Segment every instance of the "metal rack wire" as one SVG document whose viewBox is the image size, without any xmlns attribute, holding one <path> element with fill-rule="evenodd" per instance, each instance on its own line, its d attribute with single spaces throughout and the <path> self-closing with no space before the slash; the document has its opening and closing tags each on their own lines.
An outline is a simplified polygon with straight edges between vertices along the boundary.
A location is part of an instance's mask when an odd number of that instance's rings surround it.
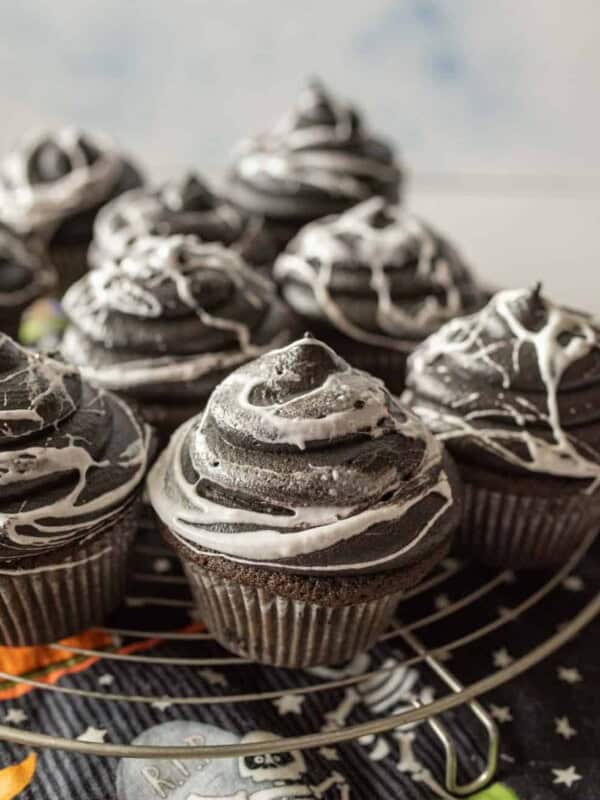
<svg viewBox="0 0 600 800">
<path fill-rule="evenodd" d="M 373 671 L 281 689 L 230 694 L 160 697 L 175 705 L 202 706 L 273 701 L 285 694 L 311 695 L 354 686 L 377 675 L 416 665 L 425 666 L 448 690 L 428 703 L 413 700 L 413 708 L 330 730 L 279 738 L 276 748 L 281 751 L 318 748 L 388 731 L 412 723 L 426 720 L 439 740 L 446 756 L 445 785 L 449 794 L 466 795 L 485 785 L 495 774 L 499 750 L 498 727 L 477 698 L 534 666 L 574 636 L 600 612 L 600 592 L 579 609 L 571 619 L 506 665 L 463 684 L 446 665 L 448 658 L 534 612 L 564 583 L 586 554 L 595 537 L 594 531 L 559 569 L 535 581 L 518 601 L 490 617 L 483 610 L 497 601 L 499 592 L 511 586 L 514 577 L 510 571 L 493 572 L 455 559 L 447 559 L 434 574 L 407 593 L 398 613 L 403 616 L 380 639 L 379 645 L 400 641 L 410 652 L 392 667 L 380 666 Z M 134 640 L 153 639 L 177 647 L 177 654 L 157 655 L 145 652 L 127 653 L 59 644 L 50 647 L 78 656 L 85 656 L 132 665 L 150 665 L 157 670 L 166 667 L 242 667 L 250 662 L 226 653 L 190 655 L 190 648 L 216 648 L 209 633 L 177 629 L 177 625 L 163 630 L 146 630 L 141 627 L 105 627 L 97 631 L 107 636 Z M 0 725 L 0 740 L 40 748 L 54 748 L 91 755 L 137 758 L 208 758 L 256 755 L 273 751 L 273 742 L 210 746 L 163 746 L 88 742 Z M 441 715 L 459 706 L 467 706 L 485 732 L 487 739 L 485 765 L 479 776 L 460 784 L 457 750 Z M 133 608 L 159 604 L 164 609 L 194 611 L 183 575 L 138 572 L 133 575 L 128 605 Z M 57 683 L 51 684 L 27 676 L 0 672 L 0 680 L 23 684 L 40 691 L 130 704 L 134 715 L 137 704 L 151 704 L 160 699 L 153 695 L 127 695 L 114 692 L 83 689 Z M 437 626 L 445 629 L 451 619 L 461 620 L 467 612 L 477 620 L 461 635 L 431 643 L 428 632 Z M 158 559 L 175 558 L 164 546 L 139 541 L 137 555 Z M 433 602 L 455 580 L 469 589 L 454 601 Z M 177 596 L 152 597 L 145 594 L 148 581 L 176 590 Z M 434 607 L 430 614 L 422 610 Z"/>
</svg>

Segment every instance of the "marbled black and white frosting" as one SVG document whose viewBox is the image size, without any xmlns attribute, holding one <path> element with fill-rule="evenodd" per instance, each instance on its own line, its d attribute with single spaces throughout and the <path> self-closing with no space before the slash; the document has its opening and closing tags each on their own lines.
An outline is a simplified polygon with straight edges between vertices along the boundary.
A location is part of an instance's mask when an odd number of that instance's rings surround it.
<svg viewBox="0 0 600 800">
<path fill-rule="evenodd" d="M 108 525 L 126 510 L 142 484 L 149 462 L 150 436 L 148 428 L 140 423 L 127 405 L 116 397 L 83 382 L 75 368 L 23 349 L 0 333 L 0 563 L 4 563 L 46 553 L 70 542 L 83 539 Z"/>
<path fill-rule="evenodd" d="M 45 131 L 25 139 L 0 163 L 0 220 L 18 232 L 24 234 L 35 233 L 49 235 L 67 218 L 76 213 L 93 208 L 108 200 L 121 180 L 127 164 L 109 141 L 97 135 L 92 136 L 74 128 L 65 127 L 54 131 Z"/>
<path fill-rule="evenodd" d="M 242 142 L 238 149 L 230 174 L 229 193 L 234 202 L 249 212 L 280 219 L 306 221 L 343 210 L 373 195 L 381 195 L 394 199 L 398 198 L 401 174 L 392 149 L 367 131 L 358 112 L 352 107 L 338 100 L 319 83 L 315 82 L 308 85 L 300 95 L 294 109 L 272 129 L 255 138 Z"/>
<path fill-rule="evenodd" d="M 272 263 L 277 253 L 275 244 L 259 218 L 250 218 L 244 215 L 226 200 L 217 196 L 206 183 L 193 173 L 188 173 L 155 189 L 145 188 L 135 189 L 125 193 L 109 203 L 97 215 L 94 226 L 94 237 L 90 251 L 91 262 L 95 265 L 101 265 L 103 258 L 118 259 L 123 257 L 132 243 L 141 237 L 150 235 L 169 236 L 178 234 L 195 235 L 206 242 L 219 242 L 237 251 L 250 264 L 259 266 Z"/>
<path fill-rule="evenodd" d="M 417 417 L 389 394 L 381 381 L 348 365 L 321 341 L 308 336 L 286 347 L 267 354 L 229 375 L 213 393 L 204 413 L 181 426 L 149 475 L 149 496 L 158 515 L 173 534 L 201 554 L 264 567 L 314 575 L 365 573 L 398 568 L 419 558 L 457 522 L 456 485 L 446 472 L 443 448 Z"/>
<path fill-rule="evenodd" d="M 484 302 L 483 295 L 457 250 L 444 238 L 416 217 L 382 198 L 376 196 L 339 215 L 318 220 L 303 228 L 276 262 L 274 274 L 285 298 L 302 316 L 324 322 L 357 342 L 406 352 L 448 320 L 479 308 Z"/>
<path fill-rule="evenodd" d="M 0 224 L 0 329 L 2 329 L 2 314 L 4 309 L 6 314 L 10 314 L 16 309 L 23 308 L 39 297 L 53 290 L 56 282 L 56 276 L 55 271 L 36 246 L 26 244 L 24 240 L 5 227 Z"/>
<path fill-rule="evenodd" d="M 204 243 L 194 236 L 144 237 L 136 241 L 122 260 L 105 260 L 70 289 L 64 297 L 64 307 L 70 320 L 63 342 L 63 356 L 80 367 L 84 376 L 107 388 L 127 392 L 141 399 L 159 398 L 173 401 L 205 399 L 218 381 L 234 368 L 273 348 L 289 342 L 294 335 L 295 323 L 292 314 L 276 297 L 273 285 L 246 265 L 239 255 L 221 245 Z"/>
<path fill-rule="evenodd" d="M 535 288 L 499 292 L 480 313 L 450 322 L 422 344 L 409 360 L 408 391 L 406 398 L 423 419 L 462 461 L 501 468 L 504 475 L 548 475 L 581 480 L 586 487 L 596 488 L 600 482 L 600 324 L 587 315 L 555 305 L 542 294 L 539 286 Z"/>
</svg>

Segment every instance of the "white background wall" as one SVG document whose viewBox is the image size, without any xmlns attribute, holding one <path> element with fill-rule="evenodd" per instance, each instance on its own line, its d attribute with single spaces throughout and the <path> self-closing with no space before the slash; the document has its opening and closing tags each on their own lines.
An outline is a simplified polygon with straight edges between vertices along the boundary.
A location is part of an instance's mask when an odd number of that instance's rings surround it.
<svg viewBox="0 0 600 800">
<path fill-rule="evenodd" d="M 549 291 L 566 302 L 580 304 L 600 313 L 600 108 L 598 82 L 600 63 L 600 5 L 594 0 L 306 0 L 139 0 L 23 0 L 2 3 L 0 29 L 0 149 L 4 150 L 26 128 L 69 122 L 111 133 L 159 177 L 189 164 L 217 176 L 224 169 L 231 146 L 242 135 L 262 127 L 285 109 L 306 75 L 318 74 L 340 93 L 353 98 L 364 108 L 372 125 L 396 141 L 413 173 L 411 204 L 460 242 L 481 274 L 497 284 L 524 284 L 542 277 Z"/>
</svg>

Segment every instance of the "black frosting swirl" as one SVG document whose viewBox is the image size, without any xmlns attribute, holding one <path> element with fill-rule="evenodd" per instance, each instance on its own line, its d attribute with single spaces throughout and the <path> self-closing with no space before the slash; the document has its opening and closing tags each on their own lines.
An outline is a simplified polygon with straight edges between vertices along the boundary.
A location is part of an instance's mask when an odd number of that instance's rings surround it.
<svg viewBox="0 0 600 800">
<path fill-rule="evenodd" d="M 340 215 L 317 220 L 304 228 L 291 242 L 275 263 L 274 277 L 281 285 L 284 298 L 303 316 L 327 323 L 351 338 L 365 343 L 404 351 L 408 350 L 452 317 L 473 311 L 484 304 L 484 296 L 458 252 L 447 240 L 416 217 L 378 196 L 366 201 Z"/>
<path fill-rule="evenodd" d="M 545 297 L 538 286 L 533 289 L 499 292 L 480 313 L 452 321 L 423 343 L 409 360 L 408 396 L 415 408 L 460 458 L 478 464 L 501 468 L 504 474 L 520 475 L 533 473 L 579 479 L 585 482 L 600 480 L 600 328 L 590 316 L 555 305 Z"/>
<path fill-rule="evenodd" d="M 398 198 L 401 174 L 390 147 L 366 131 L 359 114 L 354 108 L 337 100 L 319 82 L 312 82 L 302 92 L 292 112 L 285 116 L 277 126 L 262 135 L 241 144 L 230 173 L 229 193 L 234 202 L 249 212 L 279 219 L 306 221 L 343 210 L 372 195 L 382 195 L 394 200 Z"/>
<path fill-rule="evenodd" d="M 0 219 L 19 233 L 35 233 L 52 236 L 63 222 L 68 221 L 76 227 L 78 215 L 97 207 L 123 191 L 139 184 L 141 180 L 138 171 L 116 151 L 111 143 L 96 135 L 92 136 L 72 128 L 63 128 L 27 137 L 0 163 Z"/>
<path fill-rule="evenodd" d="M 63 306 L 71 322 L 62 343 L 65 359 L 80 366 L 84 375 L 106 387 L 128 393 L 139 399 L 178 401 L 204 400 L 220 379 L 234 368 L 274 346 L 281 346 L 292 338 L 295 325 L 291 312 L 277 299 L 272 284 L 255 273 L 236 253 L 217 244 L 206 244 L 193 236 L 144 237 L 136 241 L 122 260 L 104 260 L 101 267 L 90 272 L 66 293 Z"/>
<path fill-rule="evenodd" d="M 24 350 L 6 336 L 0 334 L 0 559 L 1 563 L 45 553 L 72 541 L 89 536 L 108 525 L 128 507 L 142 483 L 148 465 L 150 441 L 148 429 L 139 422 L 126 404 L 112 395 L 82 382 L 78 372 L 65 364 Z"/>
<path fill-rule="evenodd" d="M 203 416 L 192 419 L 178 430 L 152 472 L 149 481 L 150 498 L 157 513 L 172 532 L 205 555 L 217 555 L 245 563 L 314 574 L 347 574 L 395 569 L 419 559 L 442 541 L 455 523 L 458 511 L 455 480 L 447 475 L 443 449 L 418 419 L 389 394 L 381 381 L 352 368 L 323 343 L 308 336 L 282 349 L 274 351 L 235 371 L 216 388 Z"/>
<path fill-rule="evenodd" d="M 103 257 L 114 259 L 123 257 L 133 242 L 139 237 L 150 235 L 168 236 L 178 234 L 195 235 L 206 242 L 218 242 L 235 250 L 249 263 L 256 266 L 271 265 L 277 253 L 276 245 L 260 219 L 245 216 L 230 203 L 216 195 L 206 183 L 193 173 L 187 173 L 177 180 L 171 181 L 156 189 L 136 189 L 122 195 L 104 207 L 95 219 L 91 257 L 93 264 L 100 265 Z"/>
<path fill-rule="evenodd" d="M 14 309 L 23 308 L 39 297 L 53 290 L 56 282 L 56 275 L 54 270 L 42 253 L 41 249 L 32 243 L 28 243 L 4 226 L 0 224 L 0 328 L 2 328 L 2 308 L 7 315 Z"/>
</svg>

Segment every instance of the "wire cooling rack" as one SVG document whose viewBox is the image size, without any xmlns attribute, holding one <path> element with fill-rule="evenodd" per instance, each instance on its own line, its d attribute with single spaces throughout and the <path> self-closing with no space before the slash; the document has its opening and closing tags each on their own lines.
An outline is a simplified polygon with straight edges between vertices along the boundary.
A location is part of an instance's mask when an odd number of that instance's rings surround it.
<svg viewBox="0 0 600 800">
<path fill-rule="evenodd" d="M 495 773 L 500 748 L 496 723 L 477 698 L 534 666 L 574 636 L 600 612 L 600 592 L 579 607 L 562 623 L 556 615 L 566 603 L 556 602 L 556 593 L 565 589 L 596 536 L 592 532 L 565 564 L 551 573 L 515 577 L 511 571 L 495 571 L 451 557 L 445 561 L 426 580 L 406 593 L 393 626 L 382 635 L 377 647 L 383 649 L 401 644 L 403 657 L 388 667 L 385 660 L 369 672 L 326 679 L 303 680 L 284 689 L 236 693 L 198 693 L 184 696 L 137 695 L 78 688 L 59 682 L 51 684 L 30 676 L 0 672 L 0 680 L 66 696 L 92 699 L 105 703 L 128 703 L 134 716 L 139 705 L 160 702 L 189 707 L 272 702 L 285 695 L 314 695 L 362 685 L 365 681 L 417 665 L 429 671 L 444 689 L 433 698 L 412 698 L 411 706 L 397 713 L 372 714 L 372 718 L 354 725 L 341 718 L 337 726 L 297 736 L 281 736 L 276 743 L 277 751 L 319 748 L 385 732 L 425 720 L 439 740 L 445 756 L 445 785 L 448 793 L 465 795 L 485 785 Z M 140 532 L 133 562 L 136 566 L 124 610 L 116 615 L 114 627 L 97 628 L 97 633 L 117 643 L 149 641 L 168 645 L 168 653 L 157 655 L 151 646 L 137 652 L 123 652 L 123 648 L 97 649 L 57 644 L 50 648 L 100 660 L 105 666 L 117 661 L 126 668 L 145 666 L 156 670 L 188 667 L 242 669 L 250 663 L 219 648 L 208 632 L 189 629 L 196 615 L 183 574 L 170 566 L 177 563 L 175 556 L 150 529 Z M 207 758 L 255 755 L 274 751 L 274 741 L 214 746 L 159 746 L 82 741 L 0 725 L 0 740 L 40 748 L 54 748 L 91 755 L 139 758 Z M 459 706 L 468 709 L 485 738 L 483 770 L 465 782 L 459 783 L 459 756 L 442 715 Z M 521 639 L 510 630 L 517 622 L 526 623 L 528 644 L 512 657 L 505 646 L 494 653 L 494 660 L 483 674 L 471 674 L 462 682 L 448 665 L 462 655 L 461 664 L 483 660 L 465 658 L 476 650 L 480 656 L 486 642 L 509 642 L 512 651 Z M 146 629 L 144 620 L 160 618 L 160 629 Z M 550 630 L 538 620 L 552 621 Z"/>
</svg>

